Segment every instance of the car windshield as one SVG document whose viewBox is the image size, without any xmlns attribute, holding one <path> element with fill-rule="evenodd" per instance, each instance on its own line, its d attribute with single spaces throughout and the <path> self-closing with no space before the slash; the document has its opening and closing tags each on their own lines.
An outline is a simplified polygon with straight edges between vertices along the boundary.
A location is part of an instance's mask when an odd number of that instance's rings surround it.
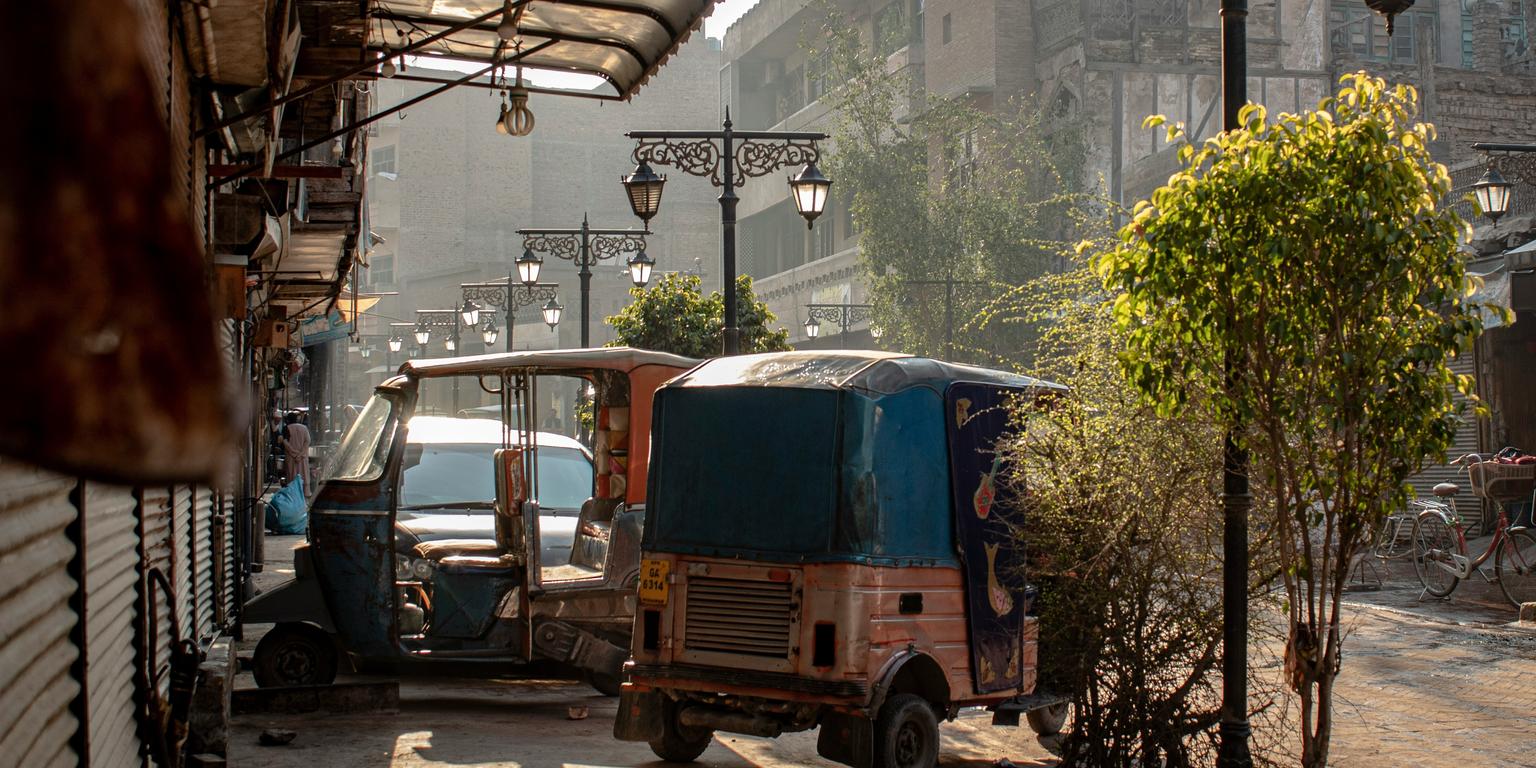
<svg viewBox="0 0 1536 768">
<path fill-rule="evenodd" d="M 435 507 L 455 510 L 488 511 L 495 498 L 495 474 L 493 456 L 497 446 L 488 444 L 448 444 L 433 443 L 407 445 L 409 465 L 402 474 L 400 502 L 401 509 Z M 543 446 L 538 449 L 539 505 L 544 510 L 576 512 L 592 493 L 593 469 L 589 459 L 576 448 Z"/>
</svg>

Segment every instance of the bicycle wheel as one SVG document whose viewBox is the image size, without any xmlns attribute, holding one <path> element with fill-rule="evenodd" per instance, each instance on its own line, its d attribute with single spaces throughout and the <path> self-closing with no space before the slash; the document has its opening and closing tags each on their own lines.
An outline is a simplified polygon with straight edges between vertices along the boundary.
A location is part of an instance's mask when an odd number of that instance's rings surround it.
<svg viewBox="0 0 1536 768">
<path fill-rule="evenodd" d="M 1420 513 L 1415 522 L 1412 535 L 1414 551 L 1413 561 L 1416 573 L 1426 592 L 1437 597 L 1448 596 L 1456 587 L 1460 579 L 1449 569 L 1456 566 L 1450 555 L 1459 553 L 1460 540 L 1445 516 L 1439 511 L 1430 510 Z"/>
<path fill-rule="evenodd" d="M 1508 532 L 1506 539 L 1495 554 L 1494 567 L 1495 576 L 1505 596 L 1518 607 L 1525 602 L 1536 602 L 1536 536 L 1528 529 L 1517 529 Z"/>
</svg>

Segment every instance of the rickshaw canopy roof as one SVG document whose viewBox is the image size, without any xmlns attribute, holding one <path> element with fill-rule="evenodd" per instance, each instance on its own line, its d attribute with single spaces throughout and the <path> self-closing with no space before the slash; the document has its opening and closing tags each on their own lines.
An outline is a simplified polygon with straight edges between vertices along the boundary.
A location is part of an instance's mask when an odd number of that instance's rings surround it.
<svg viewBox="0 0 1536 768">
<path fill-rule="evenodd" d="M 840 350 L 831 352 L 797 351 L 716 358 L 705 362 L 669 384 L 676 387 L 764 386 L 809 389 L 846 389 L 875 394 L 894 394 L 918 387 L 926 387 L 942 394 L 954 382 L 967 382 L 1019 389 L 1066 392 L 1067 387 L 1024 375 L 896 353 L 859 350 Z"/>
<path fill-rule="evenodd" d="M 644 366 L 658 365 L 679 369 L 688 369 L 698 364 L 697 360 L 668 353 L 627 347 L 512 352 L 438 359 L 409 361 L 401 366 L 400 373 L 415 378 L 426 378 L 494 374 L 504 371 L 528 369 L 558 371 L 577 369 L 604 369 L 628 373 Z"/>
</svg>

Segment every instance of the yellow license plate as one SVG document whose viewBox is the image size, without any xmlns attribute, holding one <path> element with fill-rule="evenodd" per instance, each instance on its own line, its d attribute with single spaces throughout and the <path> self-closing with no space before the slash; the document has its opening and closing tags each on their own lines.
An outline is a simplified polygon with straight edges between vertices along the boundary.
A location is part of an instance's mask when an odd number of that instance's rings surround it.
<svg viewBox="0 0 1536 768">
<path fill-rule="evenodd" d="M 644 604 L 663 605 L 667 602 L 669 589 L 668 578 L 670 567 L 670 561 L 645 559 L 641 564 L 638 594 L 640 602 Z"/>
</svg>

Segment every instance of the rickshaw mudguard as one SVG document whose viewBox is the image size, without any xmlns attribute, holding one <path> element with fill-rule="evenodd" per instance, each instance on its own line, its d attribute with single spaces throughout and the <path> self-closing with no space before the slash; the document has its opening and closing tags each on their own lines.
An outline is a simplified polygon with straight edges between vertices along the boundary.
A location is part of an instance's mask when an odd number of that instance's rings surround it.
<svg viewBox="0 0 1536 768">
<path fill-rule="evenodd" d="M 308 544 L 294 550 L 295 578 L 255 597 L 244 605 L 241 615 L 242 623 L 272 623 L 303 622 L 313 624 L 328 633 L 335 634 L 335 625 L 319 581 L 315 577 Z"/>
</svg>

